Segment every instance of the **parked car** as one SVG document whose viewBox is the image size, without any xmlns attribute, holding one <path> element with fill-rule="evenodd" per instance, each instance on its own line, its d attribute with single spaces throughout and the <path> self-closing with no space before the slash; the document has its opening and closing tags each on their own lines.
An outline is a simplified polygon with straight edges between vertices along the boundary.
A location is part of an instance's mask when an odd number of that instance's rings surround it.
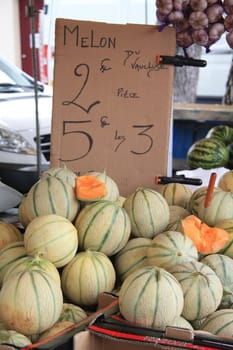
<svg viewBox="0 0 233 350">
<path fill-rule="evenodd" d="M 0 180 L 4 183 L 16 189 L 24 194 L 38 178 L 38 168 L 43 170 L 49 167 L 50 145 L 50 137 L 52 110 L 52 88 L 39 82 L 37 84 L 39 127 L 36 129 L 36 107 L 34 79 L 10 62 L 5 58 L 0 56 Z M 39 142 L 38 140 L 37 135 L 39 135 Z"/>
</svg>

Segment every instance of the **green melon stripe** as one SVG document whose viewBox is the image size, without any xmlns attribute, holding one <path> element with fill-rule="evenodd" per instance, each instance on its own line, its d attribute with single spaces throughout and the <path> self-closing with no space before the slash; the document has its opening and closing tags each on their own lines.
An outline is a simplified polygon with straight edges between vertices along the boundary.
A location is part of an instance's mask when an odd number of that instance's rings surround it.
<svg viewBox="0 0 233 350">
<path fill-rule="evenodd" d="M 220 316 L 218 312 L 217 314 L 216 312 L 212 314 L 203 322 L 202 327 L 203 328 L 209 325 L 211 325 L 212 322 L 216 320 L 219 320 Z M 219 322 L 217 323 L 221 324 L 219 328 L 216 329 L 216 333 L 217 335 L 220 331 L 222 329 L 227 326 L 233 322 L 233 320 L 230 320 L 229 323 L 223 323 Z M 232 314 L 232 309 L 230 310 L 225 310 L 223 315 L 223 312 L 221 316 L 226 316 L 224 315 Z"/>
<path fill-rule="evenodd" d="M 82 288 L 83 284 L 82 283 L 82 278 L 80 277 L 84 276 L 83 271 L 84 270 L 85 272 L 85 264 L 88 259 L 90 259 L 90 257 L 86 256 L 77 256 L 78 259 L 76 260 L 80 260 L 78 265 L 77 266 L 79 265 L 79 268 L 77 272 L 77 283 L 76 283 L 78 288 L 76 288 L 76 294 L 78 290 L 79 292 L 79 296 L 81 306 L 83 303 L 84 305 L 83 301 L 83 297 Z M 67 284 L 69 280 L 70 279 L 67 279 Z M 68 273 L 67 276 L 68 278 Z M 72 267 L 73 269 L 73 266 Z"/>
<path fill-rule="evenodd" d="M 169 274 L 165 273 L 163 274 L 164 280 L 165 278 L 170 287 L 173 293 L 174 298 L 175 296 L 176 304 L 176 305 L 178 309 L 178 299 L 175 287 L 174 286 L 174 282 L 179 285 L 179 281 L 178 283 L 177 280 L 173 275 L 171 277 Z M 177 309 L 175 310 L 178 311 Z"/>
<path fill-rule="evenodd" d="M 222 329 L 223 330 L 230 325 L 232 325 L 232 323 L 233 321 L 232 320 L 228 321 L 228 322 L 223 324 L 223 325 L 216 329 L 215 328 L 215 333 L 216 335 L 220 333 L 221 333 Z"/>
<path fill-rule="evenodd" d="M 14 302 L 15 308 L 17 308 L 17 304 L 19 301 L 17 298 L 18 288 L 19 290 L 20 286 L 21 281 L 24 285 L 23 279 L 24 275 L 29 273 L 30 278 L 32 283 L 31 283 L 33 291 L 34 291 L 34 295 L 36 303 L 37 313 L 37 318 L 38 322 L 37 329 L 40 329 L 40 321 L 41 321 L 39 304 L 38 299 L 38 295 L 33 276 L 32 271 L 30 271 L 26 270 L 19 273 L 18 276 L 17 282 L 14 293 Z"/>
<path fill-rule="evenodd" d="M 101 268 L 102 272 L 104 276 L 104 284 L 105 288 L 107 288 L 107 284 L 108 276 L 106 270 L 106 264 L 103 263 L 102 256 L 95 254 L 93 261 L 94 266 L 95 264 L 96 270 L 96 274 L 98 281 L 98 295 L 100 292 L 100 283 L 99 276 L 100 278 L 98 271 L 97 265 L 99 265 Z M 102 281 L 102 278 L 101 279 Z"/>
<path fill-rule="evenodd" d="M 54 223 L 58 223 L 62 225 L 63 223 L 67 224 L 67 219 L 61 216 L 60 215 L 59 220 L 56 216 L 56 219 L 52 217 L 50 220 L 45 222 L 41 224 L 41 223 L 36 225 L 36 228 L 32 228 L 34 229 L 30 231 L 27 231 L 27 240 L 28 240 L 39 231 L 43 230 L 45 228 L 49 225 Z"/>
<path fill-rule="evenodd" d="M 88 209 L 93 209 L 93 207 L 97 206 L 95 214 L 94 212 L 91 219 L 86 226 L 86 228 L 83 234 L 82 240 L 82 244 L 83 248 L 85 245 L 85 241 L 87 237 L 89 229 L 91 229 L 92 225 L 95 225 L 95 220 L 98 216 L 107 206 L 112 205 L 109 201 L 105 201 L 97 203 L 96 203 L 92 206 L 93 205 L 89 205 L 92 207 Z M 84 217 L 85 219 L 85 214 Z"/>
<path fill-rule="evenodd" d="M 68 251 L 66 255 L 62 255 L 64 256 L 59 259 L 53 261 L 54 264 L 57 264 L 67 260 L 67 258 L 68 258 L 74 255 L 77 249 L 75 248 L 77 247 L 71 247 L 69 251 Z"/>
<path fill-rule="evenodd" d="M 51 192 L 52 186 L 51 182 L 51 178 L 49 177 L 48 176 L 45 180 L 47 183 L 48 191 L 47 189 L 49 204 L 50 204 L 51 212 L 51 213 L 55 214 L 56 213 L 56 209 L 53 201 L 53 196 Z"/>
<path fill-rule="evenodd" d="M 42 242 L 36 246 L 36 248 L 37 250 L 42 247 L 49 245 L 55 242 L 63 237 L 67 236 L 67 233 L 69 233 L 69 231 L 64 231 L 60 233 L 60 234 L 53 238 L 45 242 L 44 241 L 40 241 Z M 68 237 L 67 238 L 68 240 Z"/>
<path fill-rule="evenodd" d="M 49 279 L 51 278 L 47 278 L 47 274 L 45 273 L 41 273 L 41 271 L 39 270 L 35 270 L 35 273 L 39 274 L 44 280 L 48 287 L 50 291 L 52 297 L 53 311 L 52 320 L 55 320 L 56 312 L 56 297 L 54 296 L 53 289 L 52 289 Z"/>
<path fill-rule="evenodd" d="M 147 285 L 154 277 L 158 280 L 157 276 L 151 271 L 151 272 L 148 276 L 146 280 L 139 293 L 135 299 L 136 302 L 132 311 L 133 311 L 133 320 L 134 322 L 137 321 L 137 309 L 139 302 L 140 304 L 141 299 L 143 296 L 146 289 Z M 156 287 L 156 295 L 154 311 L 154 316 L 157 312 L 158 308 L 158 288 L 159 284 L 157 282 Z M 148 272 L 145 273 L 148 274 Z M 151 300 L 150 302 L 152 302 Z M 154 273 L 154 270 L 153 271 Z"/>
<path fill-rule="evenodd" d="M 66 202 L 66 218 L 69 218 L 70 214 L 71 206 L 70 196 L 69 196 L 67 188 L 67 184 L 66 184 L 61 180 L 63 179 L 58 178 L 57 179 L 60 183 L 61 184 L 64 191 L 65 198 Z"/>
<path fill-rule="evenodd" d="M 216 193 L 216 197 L 217 195 L 219 198 L 219 193 L 220 195 L 220 201 L 215 201 L 215 214 L 212 210 L 213 217 L 214 215 L 214 221 L 212 222 L 216 222 L 217 221 L 216 218 L 220 209 L 222 205 L 222 203 L 224 203 L 225 198 L 228 194 L 228 192 L 225 192 L 224 197 L 222 192 L 222 191 L 218 193 Z M 203 221 L 205 221 L 205 217 L 206 217 L 207 212 L 205 209 L 203 217 Z"/>
<path fill-rule="evenodd" d="M 224 280 L 226 280 L 228 274 L 227 271 L 227 266 L 224 262 L 224 259 L 222 255 L 221 257 L 220 253 L 217 257 L 218 260 L 218 264 L 221 264 L 221 274 L 223 273 Z"/>
<path fill-rule="evenodd" d="M 200 314 L 202 307 L 201 289 L 201 287 L 200 283 L 195 283 L 195 286 L 197 290 L 196 292 L 197 296 L 197 302 L 195 306 L 196 306 L 196 315 L 195 319 L 199 319 L 200 318 Z"/>
<path fill-rule="evenodd" d="M 130 283 L 128 283 L 122 292 L 122 298 L 124 298 L 124 297 L 127 293 L 129 289 L 133 284 L 138 279 L 143 276 L 143 275 L 148 273 L 148 270 L 152 269 L 150 268 L 152 267 L 147 267 L 141 272 L 139 273 L 141 274 L 137 274 L 133 279 L 130 279 Z"/>
<path fill-rule="evenodd" d="M 138 190 L 140 191 L 136 191 L 133 197 L 132 205 L 132 209 L 133 221 L 136 227 L 138 232 L 140 232 L 137 222 L 137 218 L 136 220 L 137 215 L 135 215 L 134 208 L 134 201 L 136 200 L 136 196 L 139 192 L 140 193 L 143 195 L 146 205 L 149 218 L 149 222 L 152 229 L 154 232 L 155 228 L 153 218 L 150 207 L 150 204 L 147 198 L 146 193 L 147 192 L 149 192 L 155 195 L 154 191 L 152 191 L 148 189 L 145 190 L 142 188 Z"/>
<path fill-rule="evenodd" d="M 145 256 L 143 257 L 142 257 L 127 267 L 122 274 L 122 278 L 124 278 L 124 277 L 130 270 L 135 268 L 138 265 L 142 263 L 147 260 L 147 257 Z"/>
<path fill-rule="evenodd" d="M 123 215 L 123 219 L 124 219 L 123 223 L 123 227 L 122 231 L 123 231 L 121 239 L 118 244 L 113 251 L 112 254 L 113 255 L 118 252 L 118 251 L 122 245 L 122 242 L 124 242 L 127 228 L 127 215 L 128 215 L 124 209 L 120 207 L 119 206 L 120 210 L 120 211 Z"/>
<path fill-rule="evenodd" d="M 125 249 L 126 250 L 122 249 L 118 254 L 117 252 L 117 256 L 118 258 L 122 256 L 123 255 L 127 254 L 129 252 L 139 249 L 148 248 L 149 246 L 148 244 L 144 244 L 142 245 L 135 246 Z"/>
<path fill-rule="evenodd" d="M 233 240 L 229 240 L 231 241 L 221 250 L 220 251 L 221 254 L 223 254 L 227 253 L 228 250 L 230 250 L 233 244 Z"/>
<path fill-rule="evenodd" d="M 102 237 L 103 237 L 99 244 L 99 247 L 98 245 L 97 250 L 102 250 L 109 236 L 110 233 L 111 235 L 111 231 L 114 225 L 117 220 L 118 216 L 118 212 L 119 213 L 121 209 L 120 207 L 116 207 L 114 212 L 110 220 L 109 225 L 106 231 L 104 232 Z"/>
<path fill-rule="evenodd" d="M 38 209 L 37 211 L 36 199 L 36 195 L 38 188 L 39 182 L 37 182 L 32 189 L 32 205 L 33 211 L 35 215 L 35 216 L 39 216 Z"/>
<path fill-rule="evenodd" d="M 14 263 L 22 258 L 27 256 L 26 252 L 24 255 L 18 256 L 11 260 L 6 262 L 4 265 L 0 266 L 0 272 L 5 269 L 5 268 L 14 264 Z"/>
</svg>

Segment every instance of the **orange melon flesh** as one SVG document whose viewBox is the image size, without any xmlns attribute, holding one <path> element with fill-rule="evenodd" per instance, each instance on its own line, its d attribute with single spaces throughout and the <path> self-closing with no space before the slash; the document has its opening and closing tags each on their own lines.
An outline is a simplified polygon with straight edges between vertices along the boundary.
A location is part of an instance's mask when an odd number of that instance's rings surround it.
<svg viewBox="0 0 233 350">
<path fill-rule="evenodd" d="M 200 220 L 196 215 L 190 215 L 182 220 L 182 226 L 184 234 L 192 240 L 196 247 L 199 253 L 203 254 L 207 254 L 216 253 L 224 247 L 229 240 L 229 234 L 226 230 L 219 228 L 215 227 L 211 227 L 206 224 Z"/>
<path fill-rule="evenodd" d="M 82 175 L 84 176 L 80 176 L 76 177 L 75 183 L 76 187 L 75 188 L 76 194 L 76 198 L 83 201 L 94 201 L 102 198 L 106 196 L 107 194 L 107 189 L 105 184 L 97 178 L 95 176 L 89 175 Z"/>
</svg>

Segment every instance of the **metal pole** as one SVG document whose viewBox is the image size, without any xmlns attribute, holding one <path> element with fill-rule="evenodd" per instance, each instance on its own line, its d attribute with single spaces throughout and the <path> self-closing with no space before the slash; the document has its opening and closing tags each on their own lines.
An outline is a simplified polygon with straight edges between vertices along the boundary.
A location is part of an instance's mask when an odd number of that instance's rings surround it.
<svg viewBox="0 0 233 350">
<path fill-rule="evenodd" d="M 32 50 L 33 72 L 34 82 L 35 104 L 35 110 L 36 132 L 36 143 L 37 165 L 37 173 L 39 179 L 41 172 L 41 153 L 40 132 L 39 114 L 38 105 L 38 75 L 37 58 L 36 54 L 35 33 L 35 11 L 34 0 L 29 0 L 28 13 L 29 19 L 30 17 L 30 22 Z"/>
</svg>

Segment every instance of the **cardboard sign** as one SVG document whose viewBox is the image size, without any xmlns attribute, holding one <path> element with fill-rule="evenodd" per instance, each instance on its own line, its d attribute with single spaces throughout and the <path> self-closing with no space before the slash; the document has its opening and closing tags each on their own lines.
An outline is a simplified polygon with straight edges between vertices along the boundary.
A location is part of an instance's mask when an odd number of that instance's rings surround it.
<svg viewBox="0 0 233 350">
<path fill-rule="evenodd" d="M 78 174 L 83 174 L 89 171 L 105 171 L 119 186 L 120 194 L 126 196 L 140 186 L 153 188 L 155 175 L 167 175 L 169 168 L 170 143 L 172 116 L 173 73 L 175 67 L 156 63 L 156 55 L 175 55 L 175 30 L 169 26 L 159 33 L 157 26 L 128 24 L 122 25 L 97 22 L 56 19 L 55 46 L 54 89 L 51 144 L 51 166 L 60 166 L 64 164 Z"/>
</svg>

